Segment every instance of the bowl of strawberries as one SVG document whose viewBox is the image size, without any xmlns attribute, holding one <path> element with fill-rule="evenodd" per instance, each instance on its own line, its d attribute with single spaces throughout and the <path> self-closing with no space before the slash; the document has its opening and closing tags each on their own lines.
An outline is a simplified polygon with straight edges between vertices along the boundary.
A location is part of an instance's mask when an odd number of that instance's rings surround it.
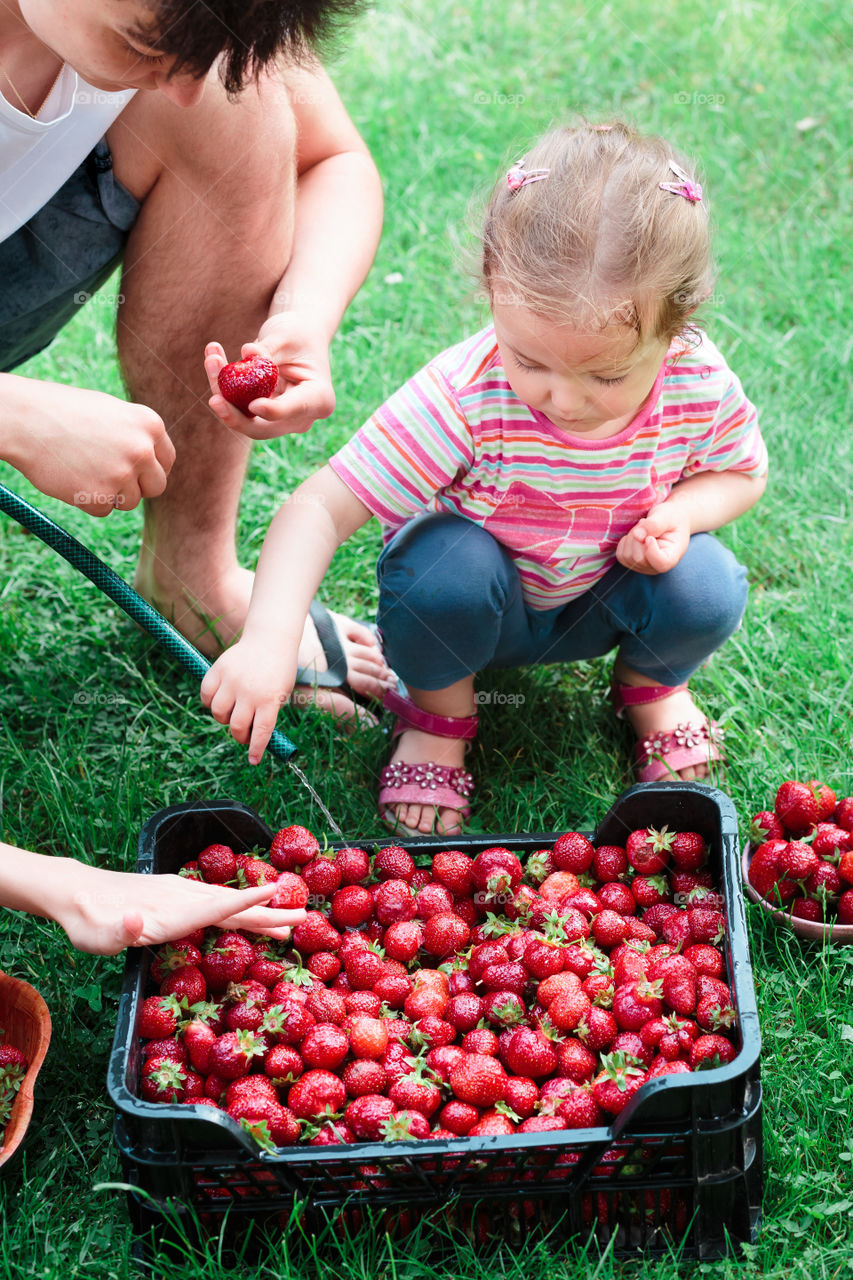
<svg viewBox="0 0 853 1280">
<path fill-rule="evenodd" d="M 743 870 L 747 895 L 777 923 L 808 939 L 853 943 L 853 796 L 839 798 L 831 787 L 815 780 L 803 781 L 787 779 L 779 785 L 772 809 L 763 809 L 753 816 L 748 842 L 744 845 Z"/>
<path fill-rule="evenodd" d="M 7 1166 L 23 1143 L 33 1113 L 35 1081 L 47 1051 L 51 1034 L 51 1022 L 49 1012 L 41 995 L 29 984 L 0 971 L 0 1167 Z"/>
</svg>

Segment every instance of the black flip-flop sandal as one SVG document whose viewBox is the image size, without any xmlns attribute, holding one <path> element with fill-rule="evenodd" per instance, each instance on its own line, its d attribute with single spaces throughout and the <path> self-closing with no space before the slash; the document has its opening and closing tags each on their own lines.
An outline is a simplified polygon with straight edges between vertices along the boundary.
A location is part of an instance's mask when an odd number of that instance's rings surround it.
<svg viewBox="0 0 853 1280">
<path fill-rule="evenodd" d="M 309 612 L 314 624 L 327 664 L 327 670 L 317 671 L 313 668 L 297 668 L 296 685 L 309 688 L 322 688 L 338 690 L 358 705 L 375 711 L 381 708 L 381 702 L 357 693 L 347 684 L 347 661 L 339 629 L 328 609 L 318 599 L 311 601 Z M 370 630 L 379 643 L 379 631 L 375 624 L 359 622 Z"/>
</svg>

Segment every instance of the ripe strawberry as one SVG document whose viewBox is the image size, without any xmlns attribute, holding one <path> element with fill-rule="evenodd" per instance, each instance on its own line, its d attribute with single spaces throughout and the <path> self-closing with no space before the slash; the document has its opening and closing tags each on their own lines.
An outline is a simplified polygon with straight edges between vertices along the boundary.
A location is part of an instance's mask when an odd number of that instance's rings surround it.
<svg viewBox="0 0 853 1280">
<path fill-rule="evenodd" d="M 816 870 L 820 860 L 817 854 L 810 845 L 799 841 L 793 841 L 785 844 L 779 855 L 777 865 L 780 872 L 789 880 L 804 880 Z"/>
<path fill-rule="evenodd" d="M 384 1124 L 396 1111 L 395 1105 L 388 1097 L 372 1094 L 365 1094 L 348 1103 L 344 1112 L 344 1118 L 357 1140 L 368 1141 L 378 1141 L 383 1137 L 382 1128 Z"/>
<path fill-rule="evenodd" d="M 172 1103 L 181 1101 L 185 1095 L 188 1072 L 185 1067 L 169 1058 L 153 1056 L 143 1063 L 140 1078 L 140 1093 L 143 1099 L 154 1102 Z"/>
<path fill-rule="evenodd" d="M 231 404 L 248 416 L 249 407 L 254 400 L 271 396 L 278 383 L 279 373 L 276 364 L 266 356 L 255 354 L 245 359 L 227 364 L 219 372 L 217 381 L 220 394 Z"/>
<path fill-rule="evenodd" d="M 160 1039 L 173 1037 L 185 1012 L 178 999 L 172 995 L 157 995 L 146 998 L 142 1003 L 137 1030 L 140 1037 L 144 1039 Z"/>
<path fill-rule="evenodd" d="M 341 885 L 341 874 L 340 869 L 334 860 L 333 852 L 321 852 L 302 868 L 302 876 L 311 895 L 317 898 L 329 898 Z"/>
<path fill-rule="evenodd" d="M 626 856 L 631 866 L 642 875 L 653 875 L 663 870 L 670 860 L 672 847 L 675 840 L 675 834 L 665 826 L 659 830 L 653 828 L 636 830 L 631 832 L 626 842 Z"/>
<path fill-rule="evenodd" d="M 702 836 L 698 832 L 689 831 L 676 833 L 671 845 L 670 851 L 673 865 L 678 871 L 695 871 L 704 865 L 708 856 L 708 847 Z"/>
<path fill-rule="evenodd" d="M 483 1015 L 488 1022 L 495 1026 L 504 1027 L 511 1026 L 524 1021 L 526 1013 L 524 1003 L 517 993 L 505 990 L 501 990 L 488 993 L 483 999 Z"/>
<path fill-rule="evenodd" d="M 601 883 L 617 880 L 627 873 L 629 864 L 625 848 L 617 845 L 603 845 L 596 848 L 591 867 L 592 874 Z"/>
<path fill-rule="evenodd" d="M 230 983 L 238 983 L 242 981 L 248 969 L 254 962 L 256 958 L 253 946 L 245 937 L 235 932 L 221 932 L 215 939 L 212 947 L 203 954 L 199 966 L 210 989 L 215 992 L 224 991 Z"/>
<path fill-rule="evenodd" d="M 568 832 L 558 837 L 551 850 L 551 857 L 554 867 L 559 870 L 570 871 L 576 875 L 580 875 L 588 871 L 592 864 L 595 853 L 594 847 L 585 836 L 577 832 Z"/>
<path fill-rule="evenodd" d="M 731 1062 L 736 1055 L 735 1047 L 721 1035 L 713 1034 L 699 1036 L 694 1042 L 690 1058 L 690 1066 L 692 1070 L 712 1069 Z"/>
<path fill-rule="evenodd" d="M 536 850 L 525 859 L 525 878 L 534 885 L 539 885 L 556 869 L 549 849 Z"/>
<path fill-rule="evenodd" d="M 388 1046 L 388 1031 L 384 1020 L 377 1017 L 355 1016 L 351 1022 L 349 1038 L 350 1048 L 355 1058 L 377 1060 L 382 1058 Z"/>
<path fill-rule="evenodd" d="M 546 1132 L 563 1131 L 567 1129 L 568 1125 L 565 1119 L 558 1115 L 539 1115 L 525 1120 L 519 1125 L 517 1131 L 521 1133 L 534 1132 Z"/>
<path fill-rule="evenodd" d="M 546 939 L 537 935 L 532 935 L 527 939 L 523 957 L 523 966 L 531 977 L 538 980 L 544 980 L 563 971 L 564 960 L 563 948 L 555 942 L 550 942 Z"/>
<path fill-rule="evenodd" d="M 505 991 L 510 991 L 519 996 L 523 995 L 528 982 L 528 972 L 524 965 L 518 962 L 508 962 L 489 965 L 481 975 L 480 984 L 486 992 Z"/>
<path fill-rule="evenodd" d="M 340 849 L 336 854 L 335 860 L 341 872 L 341 886 L 363 883 L 368 877 L 370 873 L 370 861 L 368 853 L 359 847 Z"/>
<path fill-rule="evenodd" d="M 853 831 L 853 796 L 841 798 L 837 805 L 834 816 L 834 820 L 837 825 L 848 831 Z"/>
<path fill-rule="evenodd" d="M 278 830 L 271 843 L 269 855 L 271 864 L 279 870 L 291 871 L 308 863 L 320 852 L 319 843 L 310 831 L 303 827 L 294 825 Z"/>
<path fill-rule="evenodd" d="M 576 1087 L 559 1104 L 558 1113 L 565 1122 L 568 1129 L 583 1129 L 600 1127 L 607 1123 L 607 1116 L 596 1100 L 590 1088 L 584 1087 Z"/>
<path fill-rule="evenodd" d="M 432 1137 L 428 1118 L 416 1110 L 402 1109 L 383 1123 L 381 1130 L 383 1140 L 387 1142 L 420 1140 Z"/>
<path fill-rule="evenodd" d="M 470 928 L 461 918 L 451 911 L 431 915 L 426 922 L 423 935 L 423 944 L 426 951 L 433 955 L 441 957 L 452 955 L 464 949 L 470 938 Z"/>
<path fill-rule="evenodd" d="M 614 992 L 613 1005 L 613 1015 L 619 1028 L 623 1030 L 639 1030 L 646 1021 L 660 1016 L 662 1010 L 661 987 L 660 982 L 651 982 L 646 979 L 642 979 L 636 982 L 618 986 Z"/>
<path fill-rule="evenodd" d="M 287 1100 L 287 1105 L 298 1118 L 312 1119 L 323 1114 L 327 1109 L 332 1112 L 339 1112 L 343 1109 L 346 1099 L 346 1089 L 341 1079 L 329 1071 L 321 1070 L 312 1070 L 305 1073 L 290 1089 Z"/>
<path fill-rule="evenodd" d="M 260 859 L 247 857 L 243 862 L 235 858 L 238 863 L 237 879 L 239 885 L 242 879 L 245 883 L 245 887 L 256 887 L 274 881 L 278 878 L 278 872 L 271 864 Z"/>
<path fill-rule="evenodd" d="M 388 1095 L 395 1106 L 403 1110 L 414 1110 L 429 1118 L 441 1106 L 441 1092 L 437 1085 L 425 1076 L 421 1068 L 409 1074 L 401 1077 L 391 1085 Z"/>
<path fill-rule="evenodd" d="M 827 822 L 834 814 L 837 804 L 837 799 L 835 793 L 829 786 L 811 778 L 806 785 L 813 791 L 818 808 L 817 822 Z"/>
<path fill-rule="evenodd" d="M 357 929 L 373 917 L 373 896 L 366 887 L 359 885 L 347 885 L 336 890 L 331 897 L 331 919 L 339 929 Z"/>
<path fill-rule="evenodd" d="M 654 1059 L 647 1073 L 646 1079 L 651 1080 L 663 1075 L 689 1073 L 692 1069 L 688 1062 L 681 1059 L 670 1060 L 660 1055 L 658 1058 Z"/>
<path fill-rule="evenodd" d="M 582 1083 L 591 1079 L 597 1066 L 597 1055 L 579 1039 L 570 1036 L 556 1046 L 557 1062 L 557 1071 L 560 1077 L 564 1077 L 577 1083 Z"/>
<path fill-rule="evenodd" d="M 349 1048 L 349 1039 L 341 1027 L 333 1023 L 318 1023 L 308 1030 L 300 1046 L 300 1053 L 307 1068 L 335 1071 L 346 1058 Z"/>
<path fill-rule="evenodd" d="M 594 1079 L 591 1086 L 592 1095 L 602 1110 L 612 1115 L 619 1114 L 646 1080 L 646 1072 L 628 1060 L 624 1055 L 615 1053 L 602 1056 L 602 1070 Z"/>
<path fill-rule="evenodd" d="M 421 889 L 431 882 L 432 877 L 430 872 L 427 868 L 421 867 L 416 867 L 409 882 L 412 891 L 417 895 Z"/>
<path fill-rule="evenodd" d="M 465 1056 L 465 1052 L 458 1044 L 440 1045 L 430 1049 L 425 1058 L 426 1066 L 445 1083 L 449 1082 L 450 1073 L 457 1062 Z"/>
<path fill-rule="evenodd" d="M 644 910 L 660 903 L 672 901 L 673 889 L 666 875 L 661 874 L 654 876 L 635 876 L 631 882 L 631 891 L 637 905 Z"/>
<path fill-rule="evenodd" d="M 718 949 L 708 944 L 693 944 L 685 950 L 684 955 L 694 966 L 698 972 L 706 974 L 716 978 L 721 978 L 725 967 L 724 957 Z"/>
<path fill-rule="evenodd" d="M 535 1079 L 549 1076 L 556 1070 L 557 1060 L 553 1046 L 547 1036 L 530 1028 L 523 1027 L 515 1031 L 508 1043 L 506 1057 L 506 1064 L 510 1072 L 518 1076 Z"/>
<path fill-rule="evenodd" d="M 689 909 L 676 909 L 674 914 L 667 916 L 663 923 L 662 930 L 662 936 L 673 948 L 684 947 L 700 939 L 693 934 L 692 926 Z M 713 935 L 704 940 L 713 941 Z M 657 908 L 650 908 L 651 912 Z M 719 915 L 715 911 L 713 915 Z"/>
<path fill-rule="evenodd" d="M 665 923 L 669 918 L 679 913 L 679 909 L 673 903 L 659 903 L 649 908 L 643 912 L 642 921 L 650 927 L 658 938 L 662 937 Z"/>
<path fill-rule="evenodd" d="M 624 917 L 616 911 L 605 908 L 592 920 L 592 934 L 599 946 L 607 949 L 616 946 L 625 941 L 627 934 L 627 930 Z"/>
<path fill-rule="evenodd" d="M 233 850 L 228 846 L 221 844 L 212 844 L 202 851 L 197 858 L 198 865 L 206 882 L 216 884 L 225 884 L 235 879 L 237 872 L 237 865 Z"/>
<path fill-rule="evenodd" d="M 778 863 L 779 857 L 787 842 L 783 840 L 771 839 L 759 846 L 750 859 L 748 873 L 749 882 L 760 896 L 778 905 L 785 900 L 793 897 L 797 890 L 795 885 L 782 879 Z"/>
<path fill-rule="evenodd" d="M 806 893 L 825 901 L 827 896 L 834 897 L 842 892 L 843 885 L 837 870 L 830 862 L 820 861 L 817 867 L 808 877 L 805 883 Z"/>
<path fill-rule="evenodd" d="M 344 999 L 348 1017 L 354 1015 L 372 1018 L 379 1018 L 381 1013 L 382 1001 L 375 991 L 356 990 L 345 994 Z"/>
<path fill-rule="evenodd" d="M 201 959 L 201 953 L 197 946 L 189 942 L 183 940 L 178 942 L 167 944 L 156 953 L 151 965 L 150 974 L 153 981 L 159 985 L 169 973 L 177 970 L 186 965 L 198 965 Z"/>
<path fill-rule="evenodd" d="M 582 988 L 578 987 L 566 991 L 556 996 L 548 1006 L 547 1015 L 552 1025 L 561 1031 L 570 1031 L 575 1030 L 592 1005 L 589 998 Z"/>
<path fill-rule="evenodd" d="M 533 1079 L 517 1076 L 507 1077 L 505 1092 L 505 1104 L 522 1119 L 526 1119 L 533 1114 L 539 1101 L 539 1089 Z"/>
<path fill-rule="evenodd" d="M 274 1042 L 293 1046 L 300 1045 L 309 1031 L 318 1021 L 305 1005 L 289 1000 L 280 1005 L 273 1005 L 266 1009 L 258 1030 L 267 1035 Z"/>
<path fill-rule="evenodd" d="M 853 845 L 853 837 L 849 831 L 831 822 L 819 822 L 815 828 L 811 844 L 812 850 L 821 858 L 828 859 L 837 853 L 850 850 Z"/>
<path fill-rule="evenodd" d="M 479 982 L 485 969 L 493 964 L 508 963 L 510 959 L 506 946 L 503 942 L 495 940 L 480 943 L 473 948 L 468 961 L 468 971 L 474 983 Z"/>
<path fill-rule="evenodd" d="M 577 878 L 572 872 L 564 871 L 554 871 L 542 883 L 539 888 L 540 897 L 545 900 L 549 912 L 557 906 L 568 896 L 577 892 L 580 888 L 580 884 Z M 530 922 L 535 927 L 540 927 L 542 921 L 535 911 L 530 912 Z"/>
<path fill-rule="evenodd" d="M 837 922 L 842 925 L 848 925 L 853 924 L 853 889 L 846 889 L 841 894 L 838 901 L 837 910 Z"/>
<path fill-rule="evenodd" d="M 711 907 L 701 906 L 692 906 L 687 909 L 687 914 L 690 930 L 690 941 L 694 943 L 708 943 L 715 945 L 725 937 L 726 932 L 725 919 L 722 912 Z"/>
<path fill-rule="evenodd" d="M 497 1034 L 489 1028 L 483 1027 L 477 1027 L 465 1033 L 461 1042 L 461 1046 L 465 1053 L 474 1054 L 481 1054 L 489 1056 L 498 1056 L 499 1042 Z"/>
<path fill-rule="evenodd" d="M 274 1045 L 266 1054 L 264 1060 L 264 1072 L 277 1084 L 283 1085 L 295 1082 L 303 1073 L 304 1065 L 298 1051 L 291 1046 L 284 1044 Z"/>
<path fill-rule="evenodd" d="M 665 959 L 654 966 L 651 972 L 654 979 L 660 979 L 664 1001 L 676 1014 L 686 1015 L 693 1013 L 697 1004 L 697 971 L 691 961 L 682 955 L 675 955 Z"/>
<path fill-rule="evenodd" d="M 696 1010 L 696 1021 L 703 1030 L 713 1032 L 723 1029 L 728 1030 L 736 1024 L 736 1015 L 730 999 L 722 1000 L 712 995 L 708 995 L 699 1000 Z"/>
<path fill-rule="evenodd" d="M 398 922 L 411 920 L 415 917 L 417 909 L 416 900 L 408 883 L 401 879 L 385 880 L 375 888 L 374 895 L 374 909 L 377 920 L 385 926 Z"/>
<path fill-rule="evenodd" d="M 612 1043 L 618 1031 L 618 1024 L 613 1013 L 592 1004 L 589 1009 L 584 1013 L 576 1029 L 577 1036 L 590 1050 L 597 1051 L 608 1048 Z"/>
<path fill-rule="evenodd" d="M 276 1088 L 268 1075 L 253 1074 L 232 1080 L 227 1087 L 225 1097 L 225 1104 L 228 1109 L 235 1103 L 241 1100 L 253 1098 L 264 1098 L 269 1101 L 278 1102 L 278 1094 Z"/>
<path fill-rule="evenodd" d="M 784 827 L 776 814 L 768 810 L 761 810 L 752 817 L 747 839 L 754 845 L 757 846 L 771 839 L 785 839 Z"/>
<path fill-rule="evenodd" d="M 468 1136 L 472 1137 L 483 1136 L 506 1136 L 516 1132 L 516 1127 L 507 1116 L 497 1111 L 488 1111 L 483 1114 L 478 1122 L 469 1131 Z"/>
<path fill-rule="evenodd" d="M 493 1057 L 480 1054 L 469 1054 L 452 1069 L 450 1080 L 450 1086 L 455 1096 L 462 1101 L 481 1108 L 491 1107 L 505 1097 L 507 1076 L 503 1066 Z"/>
<path fill-rule="evenodd" d="M 401 847 L 392 845 L 378 850 L 375 857 L 373 867 L 374 876 L 380 881 L 391 880 L 399 880 L 409 883 L 415 871 L 415 863 L 407 851 Z"/>
<path fill-rule="evenodd" d="M 436 1014 L 429 1014 L 418 1019 L 410 1038 L 412 1043 L 417 1045 L 436 1046 L 450 1045 L 455 1040 L 456 1034 L 455 1028 L 440 1016 Z"/>
<path fill-rule="evenodd" d="M 369 991 L 384 973 L 383 957 L 371 947 L 346 952 L 344 959 L 344 966 L 351 989 L 355 991 Z"/>
<path fill-rule="evenodd" d="M 599 912 L 602 906 L 598 896 L 590 888 L 582 887 L 576 892 L 568 895 L 561 901 L 560 909 L 570 909 L 580 912 L 588 921 Z"/>
<path fill-rule="evenodd" d="M 389 1082 L 387 1074 L 381 1063 L 365 1057 L 347 1063 L 342 1072 L 342 1078 L 348 1098 L 354 1098 L 370 1094 L 384 1094 L 388 1087 Z"/>
<path fill-rule="evenodd" d="M 444 886 L 431 881 L 417 891 L 416 896 L 417 917 L 425 922 L 437 914 L 453 913 L 453 894 Z"/>
<path fill-rule="evenodd" d="M 787 832 L 796 837 L 810 832 L 818 820 L 819 810 L 818 802 L 812 787 L 806 783 L 789 780 L 782 783 L 777 791 L 773 810 L 783 824 Z"/>
<path fill-rule="evenodd" d="M 189 1057 L 185 1044 L 172 1037 L 148 1041 L 142 1047 L 143 1060 L 153 1057 L 166 1057 L 184 1066 L 189 1065 Z M 15 1078 L 21 1063 L 27 1062 L 23 1054 L 12 1046 L 0 1045 L 0 1085 Z M 12 1048 L 16 1057 L 10 1057 L 9 1052 Z M 22 1072 L 25 1074 L 26 1066 Z"/>
<path fill-rule="evenodd" d="M 627 1058 L 635 1060 L 637 1064 L 647 1068 L 655 1056 L 653 1048 L 645 1044 L 640 1032 L 632 1031 L 620 1031 L 615 1038 L 611 1047 L 611 1052 L 617 1052 L 624 1053 Z"/>
<path fill-rule="evenodd" d="M 235 1079 L 248 1073 L 255 1058 L 263 1058 L 267 1048 L 262 1038 L 252 1031 L 226 1031 L 210 1046 L 208 1063 L 212 1073 L 227 1080 Z"/>
<path fill-rule="evenodd" d="M 327 951 L 334 952 L 338 950 L 342 941 L 341 935 L 329 922 L 323 914 L 317 911 L 308 911 L 304 920 L 294 927 L 291 938 L 294 948 L 305 956 L 317 951 Z"/>
<path fill-rule="evenodd" d="M 478 1121 L 480 1117 L 479 1108 L 458 1100 L 451 1100 L 442 1108 L 439 1118 L 441 1126 L 448 1130 L 454 1135 L 465 1136 Z"/>
<path fill-rule="evenodd" d="M 337 1145 L 355 1142 L 355 1138 L 348 1126 L 341 1121 L 336 1120 L 324 1123 L 315 1135 L 309 1138 L 309 1145 L 320 1146 Z"/>
<path fill-rule="evenodd" d="M 445 886 L 454 896 L 463 898 L 470 896 L 474 886 L 473 875 L 473 860 L 462 852 L 451 850 L 435 854 L 432 861 L 432 879 Z"/>
<path fill-rule="evenodd" d="M 475 857 L 472 868 L 472 877 L 474 886 L 489 898 L 510 894 L 521 882 L 524 868 L 518 858 L 507 849 L 500 847 L 493 847 L 483 851 Z"/>
<path fill-rule="evenodd" d="M 189 1005 L 205 1000 L 207 993 L 207 983 L 199 967 L 191 965 L 187 965 L 166 975 L 160 986 L 160 994 L 164 996 L 173 995 L 179 1000 L 184 1000 Z"/>
</svg>

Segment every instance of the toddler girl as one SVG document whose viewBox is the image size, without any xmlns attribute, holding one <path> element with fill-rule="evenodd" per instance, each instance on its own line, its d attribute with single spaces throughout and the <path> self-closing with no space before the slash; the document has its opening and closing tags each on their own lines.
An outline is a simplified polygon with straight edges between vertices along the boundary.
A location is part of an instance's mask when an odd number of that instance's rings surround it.
<svg viewBox="0 0 853 1280">
<path fill-rule="evenodd" d="M 388 662 L 404 680 L 409 697 L 390 692 L 385 703 L 398 715 L 392 758 L 381 777 L 380 814 L 397 832 L 455 834 L 467 816 L 474 781 L 463 767 L 466 744 L 477 732 L 474 676 L 485 669 L 588 659 L 616 650 L 611 691 L 615 710 L 634 724 L 639 780 L 703 777 L 719 754 L 717 727 L 696 710 L 687 679 L 738 627 L 746 602 L 745 570 L 710 533 L 752 507 L 765 487 L 766 454 L 752 406 L 715 346 L 689 320 L 712 287 L 707 205 L 700 185 L 667 143 L 615 123 L 555 130 L 501 177 L 490 200 L 483 235 L 482 272 L 494 323 L 435 358 L 388 400 L 328 464 L 302 485 L 275 516 L 262 551 L 243 638 L 220 657 L 202 682 L 202 699 L 257 763 L 294 681 L 298 640 L 309 604 L 337 547 L 373 515 L 382 522 L 386 544 L 379 562 L 379 623 Z"/>
</svg>

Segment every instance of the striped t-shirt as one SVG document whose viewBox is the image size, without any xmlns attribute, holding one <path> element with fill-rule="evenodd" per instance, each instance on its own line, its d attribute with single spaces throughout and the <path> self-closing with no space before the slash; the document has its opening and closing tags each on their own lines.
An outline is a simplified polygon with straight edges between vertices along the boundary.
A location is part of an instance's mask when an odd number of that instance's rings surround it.
<svg viewBox="0 0 853 1280">
<path fill-rule="evenodd" d="M 754 477 L 765 473 L 768 461 L 755 410 L 717 349 L 704 334 L 692 346 L 679 339 L 672 344 L 647 401 L 629 425 L 613 437 L 591 440 L 571 436 L 515 396 L 507 378 L 491 326 L 434 358 L 387 401 L 330 461 L 330 466 L 383 525 L 386 539 L 414 516 L 427 511 L 448 512 L 480 524 L 506 548 L 516 563 L 527 604 L 538 611 L 559 607 L 587 590 L 614 565 L 617 542 L 682 478 L 704 471 L 735 470 Z"/>
</svg>

